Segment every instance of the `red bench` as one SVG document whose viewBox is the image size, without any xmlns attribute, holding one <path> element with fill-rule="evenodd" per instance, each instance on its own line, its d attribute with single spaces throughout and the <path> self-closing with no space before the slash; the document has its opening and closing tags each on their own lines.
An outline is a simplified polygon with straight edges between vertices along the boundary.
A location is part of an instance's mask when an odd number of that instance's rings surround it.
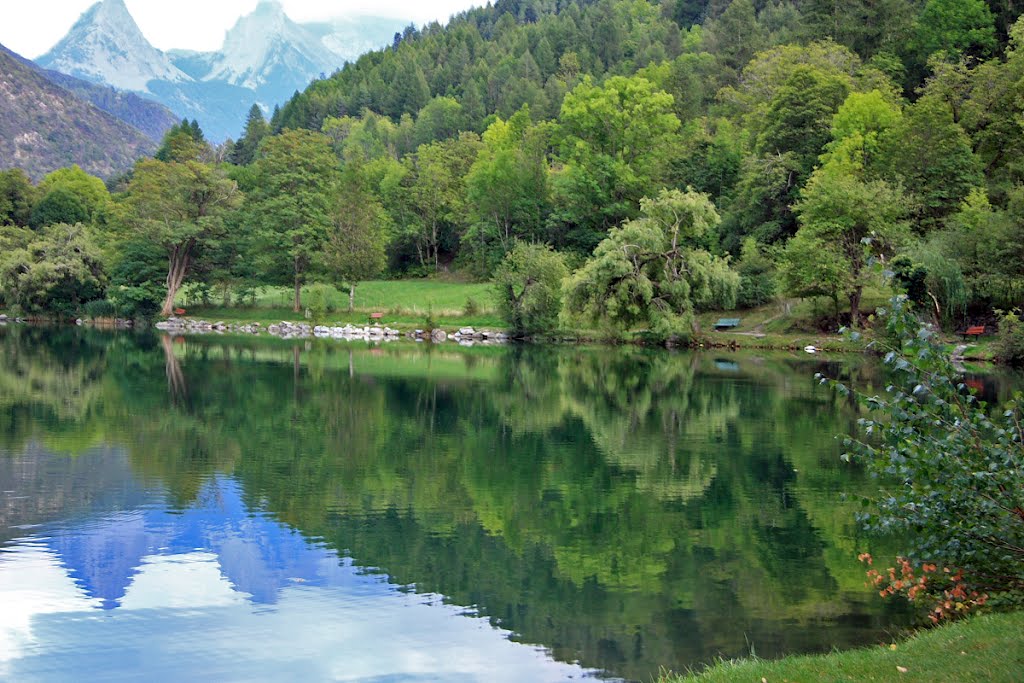
<svg viewBox="0 0 1024 683">
<path fill-rule="evenodd" d="M 968 327 L 964 334 L 966 336 L 972 336 L 979 337 L 985 334 L 986 328 L 985 326 L 972 326 Z"/>
<path fill-rule="evenodd" d="M 181 308 L 178 308 L 174 309 L 174 314 L 180 316 L 181 316 L 186 314 L 186 309 Z"/>
<path fill-rule="evenodd" d="M 385 313 L 378 312 L 370 314 L 370 322 L 378 322 L 383 319 Z"/>
</svg>

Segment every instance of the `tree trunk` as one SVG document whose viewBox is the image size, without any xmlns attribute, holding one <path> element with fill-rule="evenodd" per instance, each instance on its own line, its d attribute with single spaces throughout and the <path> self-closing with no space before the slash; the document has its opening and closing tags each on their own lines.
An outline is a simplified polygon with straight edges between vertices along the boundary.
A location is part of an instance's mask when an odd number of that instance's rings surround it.
<svg viewBox="0 0 1024 683">
<path fill-rule="evenodd" d="M 354 306 L 355 290 L 356 286 L 354 283 L 350 283 L 349 288 L 349 312 L 354 312 Z"/>
<path fill-rule="evenodd" d="M 167 290 L 167 294 L 161 310 L 161 315 L 165 317 L 172 316 L 174 309 L 174 301 L 179 290 L 183 282 L 189 263 L 189 254 L 187 249 L 183 249 L 180 253 L 177 249 L 170 256 L 168 273 L 166 281 Z"/>
<path fill-rule="evenodd" d="M 859 328 L 861 320 L 860 315 L 860 308 L 862 293 L 862 287 L 858 286 L 851 291 L 849 297 L 850 302 L 851 324 L 851 328 Z"/>
<path fill-rule="evenodd" d="M 296 314 L 301 311 L 301 301 L 300 297 L 301 293 L 301 283 L 298 271 L 296 269 L 294 281 L 294 305 L 293 310 Z"/>
</svg>

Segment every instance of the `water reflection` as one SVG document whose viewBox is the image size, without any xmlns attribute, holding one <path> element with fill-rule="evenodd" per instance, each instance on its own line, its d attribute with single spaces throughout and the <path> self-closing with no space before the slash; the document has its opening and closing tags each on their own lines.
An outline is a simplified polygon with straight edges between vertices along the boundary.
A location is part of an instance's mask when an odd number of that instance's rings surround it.
<svg viewBox="0 0 1024 683">
<path fill-rule="evenodd" d="M 401 590 L 379 573 L 369 572 L 262 513 L 249 511 L 236 481 L 218 476 L 205 485 L 190 508 L 176 513 L 151 503 L 131 509 L 49 524 L 33 536 L 9 543 L 0 553 L 0 678 L 23 681 L 61 681 L 102 676 L 103 680 L 137 680 L 143 673 L 150 680 L 521 680 L 558 681 L 589 676 L 581 667 L 553 662 L 542 649 L 517 646 L 502 632 L 462 609 L 444 605 L 440 596 Z M 106 609 L 111 617 L 97 618 Z"/>
<path fill-rule="evenodd" d="M 851 504 L 840 494 L 870 491 L 870 481 L 838 461 L 834 435 L 848 430 L 858 416 L 846 402 L 814 383 L 820 368 L 868 387 L 882 383 L 875 366 L 858 360 L 831 367 L 799 356 L 718 358 L 637 350 L 443 348 L 229 343 L 24 329 L 0 332 L 0 538 L 0 572 L 19 578 L 0 599 L 18 601 L 59 584 L 61 600 L 39 599 L 29 617 L 3 617 L 6 667 L 46 680 L 44 660 L 75 667 L 99 666 L 97 642 L 124 643 L 115 658 L 175 673 L 175 661 L 160 654 L 192 647 L 203 664 L 233 680 L 303 671 L 313 678 L 472 679 L 559 680 L 594 670 L 646 681 L 662 666 L 684 670 L 719 656 L 817 651 L 870 642 L 903 621 L 866 591 L 856 552 L 878 542 L 857 538 Z M 341 668 L 330 638 L 342 641 L 354 668 Z M 253 668 L 236 654 L 253 652 Z"/>
</svg>

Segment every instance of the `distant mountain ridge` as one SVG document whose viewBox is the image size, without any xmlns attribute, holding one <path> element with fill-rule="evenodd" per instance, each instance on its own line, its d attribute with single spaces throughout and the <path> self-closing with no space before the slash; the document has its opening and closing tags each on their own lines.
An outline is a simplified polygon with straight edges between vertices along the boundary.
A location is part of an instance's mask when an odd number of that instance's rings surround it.
<svg viewBox="0 0 1024 683">
<path fill-rule="evenodd" d="M 61 41 L 36 61 L 39 65 L 62 73 L 151 97 L 175 112 L 176 116 L 197 119 L 210 139 L 220 141 L 239 134 L 248 111 L 255 102 L 267 111 L 310 83 L 312 79 L 329 74 L 368 49 L 389 43 L 395 31 L 401 30 L 403 21 L 374 18 L 303 25 L 288 19 L 281 4 L 273 0 L 263 0 L 251 14 L 241 17 L 226 34 L 222 50 L 211 52 L 176 50 L 162 52 L 148 42 L 122 0 L 102 0 L 84 13 Z"/>
<path fill-rule="evenodd" d="M 43 70 L 0 45 L 0 168 L 21 168 L 36 180 L 51 171 L 74 164 L 95 175 L 107 178 L 130 169 L 138 158 L 152 154 L 157 144 L 142 132 L 51 81 Z"/>
</svg>

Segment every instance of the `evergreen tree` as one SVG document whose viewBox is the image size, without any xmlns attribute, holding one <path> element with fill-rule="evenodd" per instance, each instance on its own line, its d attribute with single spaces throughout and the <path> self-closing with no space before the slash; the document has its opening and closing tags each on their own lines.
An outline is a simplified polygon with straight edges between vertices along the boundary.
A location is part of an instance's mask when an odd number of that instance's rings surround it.
<svg viewBox="0 0 1024 683">
<path fill-rule="evenodd" d="M 255 160 L 259 146 L 265 137 L 270 134 L 270 127 L 267 123 L 259 106 L 254 104 L 250 110 L 242 137 L 234 144 L 229 156 L 229 162 L 238 165 L 247 166 Z"/>
</svg>

